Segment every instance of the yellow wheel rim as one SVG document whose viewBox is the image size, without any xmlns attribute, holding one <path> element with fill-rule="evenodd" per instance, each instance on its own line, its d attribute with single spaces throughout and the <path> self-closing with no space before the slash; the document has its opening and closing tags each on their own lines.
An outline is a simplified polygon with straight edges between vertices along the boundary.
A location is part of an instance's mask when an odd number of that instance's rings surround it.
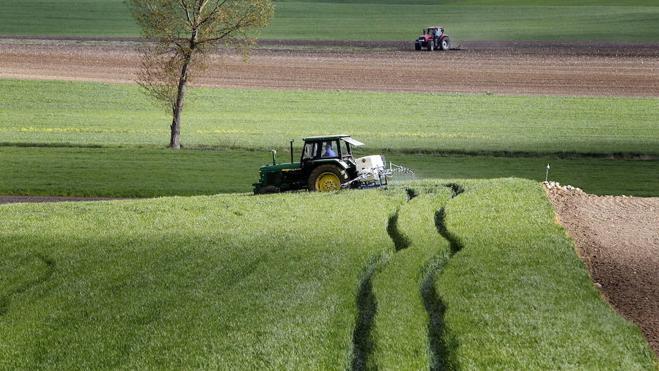
<svg viewBox="0 0 659 371">
<path fill-rule="evenodd" d="M 315 186 L 316 190 L 322 192 L 328 192 L 335 191 L 340 189 L 340 180 L 338 176 L 333 173 L 323 173 L 316 179 Z"/>
</svg>

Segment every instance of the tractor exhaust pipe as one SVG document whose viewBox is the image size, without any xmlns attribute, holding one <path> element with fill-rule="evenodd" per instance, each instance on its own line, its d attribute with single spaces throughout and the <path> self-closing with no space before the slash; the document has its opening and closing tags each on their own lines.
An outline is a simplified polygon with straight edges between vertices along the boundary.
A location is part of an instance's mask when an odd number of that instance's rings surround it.
<svg viewBox="0 0 659 371">
<path fill-rule="evenodd" d="M 290 142 L 290 163 L 293 163 L 293 157 L 294 159 L 293 151 L 293 147 L 294 139 L 291 139 Z"/>
<path fill-rule="evenodd" d="M 272 152 L 272 158 L 273 166 L 277 165 L 276 164 L 276 155 L 277 151 L 274 149 L 270 152 Z"/>
</svg>

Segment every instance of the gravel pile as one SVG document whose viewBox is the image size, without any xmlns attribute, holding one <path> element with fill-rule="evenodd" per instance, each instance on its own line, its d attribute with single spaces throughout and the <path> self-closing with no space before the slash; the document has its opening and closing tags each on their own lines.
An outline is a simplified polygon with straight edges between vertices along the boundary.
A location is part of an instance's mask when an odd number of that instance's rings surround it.
<svg viewBox="0 0 659 371">
<path fill-rule="evenodd" d="M 562 186 L 559 182 L 551 181 L 544 181 L 543 184 L 547 190 L 555 190 L 571 192 L 580 193 L 584 193 L 582 189 L 570 185 L 566 185 Z"/>
</svg>

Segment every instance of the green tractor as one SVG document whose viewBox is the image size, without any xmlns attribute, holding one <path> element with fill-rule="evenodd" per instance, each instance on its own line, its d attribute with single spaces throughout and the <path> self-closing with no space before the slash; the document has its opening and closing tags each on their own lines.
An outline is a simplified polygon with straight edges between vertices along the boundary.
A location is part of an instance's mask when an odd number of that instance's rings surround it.
<svg viewBox="0 0 659 371">
<path fill-rule="evenodd" d="M 276 151 L 272 150 L 272 163 L 261 167 L 259 171 L 260 175 L 259 182 L 253 184 L 255 194 L 273 193 L 305 189 L 311 191 L 329 192 L 345 188 L 359 188 L 378 187 L 387 184 L 387 177 L 390 173 L 390 169 L 386 169 L 383 157 L 378 155 L 362 157 L 357 159 L 353 158 L 352 149 L 364 144 L 346 135 L 330 135 L 304 138 L 304 144 L 299 162 L 294 162 L 293 147 L 293 139 L 290 143 L 290 150 L 291 156 L 290 163 L 277 164 L 276 157 Z"/>
</svg>

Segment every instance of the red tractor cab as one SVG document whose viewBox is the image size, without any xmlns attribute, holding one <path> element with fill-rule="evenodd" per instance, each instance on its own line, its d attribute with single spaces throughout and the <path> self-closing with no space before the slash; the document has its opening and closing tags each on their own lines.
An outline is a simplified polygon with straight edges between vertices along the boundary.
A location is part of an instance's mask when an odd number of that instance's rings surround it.
<svg viewBox="0 0 659 371">
<path fill-rule="evenodd" d="M 426 28 L 422 30 L 422 35 L 418 37 L 415 41 L 415 50 L 420 50 L 424 48 L 430 51 L 439 50 L 446 51 L 451 48 L 450 39 L 448 35 L 444 32 L 444 28 L 440 26 L 432 26 Z"/>
</svg>

